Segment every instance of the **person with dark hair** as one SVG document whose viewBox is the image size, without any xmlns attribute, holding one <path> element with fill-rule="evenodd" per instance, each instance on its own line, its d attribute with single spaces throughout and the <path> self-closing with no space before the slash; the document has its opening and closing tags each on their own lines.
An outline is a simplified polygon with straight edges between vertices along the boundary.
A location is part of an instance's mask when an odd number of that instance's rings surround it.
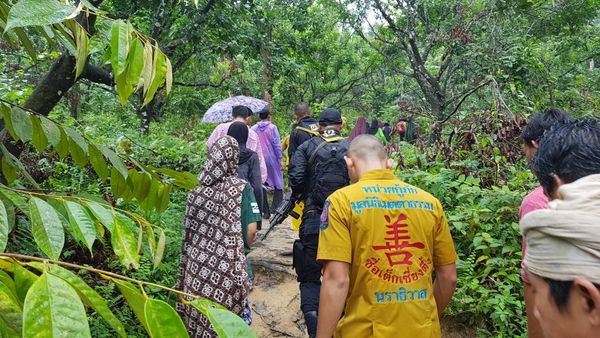
<svg viewBox="0 0 600 338">
<path fill-rule="evenodd" d="M 356 124 L 352 130 L 350 135 L 349 137 L 349 141 L 351 141 L 355 138 L 361 135 L 367 134 L 368 132 L 369 127 L 365 117 L 363 116 L 359 116 L 357 120 Z"/>
<path fill-rule="evenodd" d="M 391 127 L 389 122 L 385 122 L 383 127 L 382 128 L 383 133 L 388 143 L 391 139 Z"/>
<path fill-rule="evenodd" d="M 267 219 L 270 218 L 270 213 L 274 211 L 281 202 L 283 198 L 283 190 L 284 186 L 282 160 L 283 155 L 280 136 L 277 126 L 272 123 L 270 119 L 272 115 L 270 111 L 266 109 L 259 113 L 260 121 L 250 129 L 255 131 L 259 138 L 260 144 L 265 160 L 267 168 L 267 184 L 273 191 L 273 203 L 269 206 L 266 189 L 263 189 L 263 217 Z"/>
<path fill-rule="evenodd" d="M 349 177 L 344 157 L 349 145 L 347 139 L 343 138 L 340 133 L 343 124 L 343 120 L 339 110 L 328 108 L 321 113 L 318 122 L 321 129 L 320 136 L 311 139 L 303 143 L 294 154 L 289 171 L 289 181 L 292 194 L 304 202 L 304 209 L 299 234 L 299 239 L 295 241 L 293 247 L 294 267 L 300 283 L 300 301 L 309 337 L 313 338 L 316 334 L 321 278 L 321 266 L 316 260 L 319 236 L 320 217 L 327 197 L 336 190 L 349 184 Z"/>
<path fill-rule="evenodd" d="M 198 177 L 199 185 L 188 194 L 179 273 L 176 288 L 190 295 L 197 295 L 220 304 L 241 317 L 250 325 L 251 315 L 248 298 L 250 288 L 244 247 L 252 243 L 255 233 L 256 215 L 252 213 L 256 202 L 250 185 L 245 181 L 237 177 L 237 166 L 239 154 L 239 145 L 233 137 L 225 136 L 216 141 L 209 150 L 203 171 Z M 218 337 L 209 320 L 193 307 L 178 300 L 176 306 L 191 337 Z M 190 296 L 182 296 L 187 301 L 193 301 Z"/>
<path fill-rule="evenodd" d="M 524 128 L 521 136 L 524 152 L 527 159 L 530 163 L 539 147 L 539 140 L 545 132 L 558 123 L 566 123 L 570 121 L 566 113 L 562 110 L 558 108 L 550 108 L 534 114 L 529 118 L 528 123 Z M 526 270 L 523 265 L 521 275 L 524 286 L 524 296 L 528 321 L 528 333 L 530 338 L 542 338 L 541 328 L 537 320 L 533 315 L 534 299 L 526 273 Z M 540 186 L 528 194 L 523 200 L 520 207 L 519 218 L 523 218 L 526 214 L 534 210 L 547 208 L 548 200 L 544 193 L 543 188 Z M 523 257 L 525 256 L 526 244 L 523 240 Z"/>
<path fill-rule="evenodd" d="M 292 130 L 290 134 L 288 150 L 289 168 L 291 168 L 293 156 L 298 147 L 306 141 L 314 137 L 319 137 L 319 127 L 317 121 L 313 116 L 313 114 L 307 103 L 302 102 L 295 105 L 294 116 L 297 122 L 292 126 Z"/>
<path fill-rule="evenodd" d="M 241 122 L 249 125 L 250 117 L 253 113 L 247 106 L 234 106 L 232 110 L 233 121 L 220 124 L 215 128 L 206 142 L 207 149 L 209 148 L 220 138 L 226 135 L 230 126 L 233 122 Z M 258 135 L 254 131 L 250 131 L 248 137 L 247 148 L 257 153 L 259 159 L 261 178 L 261 183 L 267 181 L 267 170 L 262 150 L 260 146 Z"/>
<path fill-rule="evenodd" d="M 430 194 L 398 179 L 390 169 L 392 165 L 384 147 L 378 139 L 370 135 L 362 135 L 353 140 L 345 157 L 350 177 L 354 183 L 331 194 L 327 200 L 322 214 L 317 259 L 324 265 L 319 308 L 318 337 L 441 337 L 439 318 L 455 292 L 457 274 L 455 262 L 457 258 L 450 231 L 441 203 Z"/>
<path fill-rule="evenodd" d="M 387 138 L 386 138 L 382 129 L 380 126 L 380 124 L 383 126 L 380 121 L 376 118 L 374 118 L 369 126 L 368 130 L 368 134 L 372 135 L 378 138 L 382 144 L 386 145 L 387 143 Z"/>
<path fill-rule="evenodd" d="M 600 127 L 597 122 L 578 121 L 554 126 L 539 139 L 539 148 L 534 157 L 532 166 L 546 194 L 551 200 L 547 208 L 530 212 L 521 219 L 520 226 L 527 243 L 524 263 L 534 299 L 534 312 L 545 337 L 600 337 Z"/>
<path fill-rule="evenodd" d="M 250 184 L 254 194 L 255 200 L 252 204 L 252 209 L 247 210 L 252 221 L 257 222 L 256 227 L 259 231 L 261 228 L 260 224 L 262 221 L 260 210 L 263 199 L 258 156 L 254 151 L 250 150 L 245 146 L 248 139 L 249 130 L 245 124 L 241 122 L 233 122 L 228 129 L 228 135 L 234 138 L 237 142 L 239 146 L 239 157 L 237 165 L 238 178 L 242 179 Z M 253 272 L 249 261 L 247 261 L 248 273 L 251 281 L 253 278 Z M 250 253 L 250 247 L 245 236 L 244 241 L 246 254 Z M 243 228 L 245 225 L 246 224 L 242 223 Z"/>
</svg>

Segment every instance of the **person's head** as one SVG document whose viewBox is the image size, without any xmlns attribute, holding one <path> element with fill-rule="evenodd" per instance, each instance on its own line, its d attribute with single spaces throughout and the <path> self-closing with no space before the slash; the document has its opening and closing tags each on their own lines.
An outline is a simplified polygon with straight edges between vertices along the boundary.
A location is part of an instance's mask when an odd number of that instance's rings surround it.
<svg viewBox="0 0 600 338">
<path fill-rule="evenodd" d="M 539 140 L 539 148 L 536 152 L 532 162 L 532 168 L 545 192 L 552 199 L 557 198 L 557 190 L 563 184 L 570 183 L 589 175 L 600 173 L 600 127 L 597 122 L 581 120 L 571 123 L 557 124 L 545 133 Z"/>
<path fill-rule="evenodd" d="M 557 123 L 567 123 L 571 121 L 566 112 L 559 108 L 548 108 L 534 114 L 528 119 L 527 125 L 523 129 L 521 136 L 526 157 L 530 162 L 539 146 L 539 140 L 544 133 Z"/>
<path fill-rule="evenodd" d="M 245 147 L 248 137 L 249 133 L 249 129 L 245 123 L 236 121 L 231 124 L 228 130 L 227 135 L 228 135 L 234 138 L 238 143 L 240 147 Z"/>
<path fill-rule="evenodd" d="M 313 115 L 312 111 L 311 111 L 309 106 L 308 103 L 303 102 L 295 104 L 294 113 L 296 120 L 299 120 L 305 117 L 309 117 Z"/>
<path fill-rule="evenodd" d="M 237 176 L 237 172 L 240 149 L 237 141 L 232 136 L 223 136 L 216 141 L 208 151 L 206 163 L 204 163 L 203 170 L 198 177 L 199 182 L 204 186 L 210 186 L 217 183 L 222 182 L 228 177 Z"/>
<path fill-rule="evenodd" d="M 600 333 L 600 285 L 584 279 L 579 279 L 568 281 L 561 281 L 542 277 L 528 272 L 529 280 L 534 293 L 534 315 L 539 321 L 545 336 L 549 338 L 570 337 L 598 337 Z"/>
<path fill-rule="evenodd" d="M 232 116 L 234 121 L 238 121 L 242 122 L 247 123 L 249 118 L 252 114 L 252 112 L 249 107 L 243 106 L 234 106 L 232 109 Z"/>
<path fill-rule="evenodd" d="M 318 122 L 321 129 L 326 129 L 333 128 L 339 130 L 341 130 L 343 126 L 343 120 L 341 114 L 338 110 L 331 108 L 327 108 L 321 112 Z"/>
<path fill-rule="evenodd" d="M 353 183 L 356 182 L 367 172 L 371 170 L 382 169 L 390 169 L 393 163 L 391 159 L 388 159 L 387 153 L 381 141 L 374 136 L 370 135 L 360 135 L 353 140 L 345 157 L 349 175 Z"/>
<path fill-rule="evenodd" d="M 267 107 L 265 108 L 258 113 L 260 114 L 258 114 L 261 121 L 265 121 L 270 119 L 271 113 L 269 107 Z"/>
</svg>

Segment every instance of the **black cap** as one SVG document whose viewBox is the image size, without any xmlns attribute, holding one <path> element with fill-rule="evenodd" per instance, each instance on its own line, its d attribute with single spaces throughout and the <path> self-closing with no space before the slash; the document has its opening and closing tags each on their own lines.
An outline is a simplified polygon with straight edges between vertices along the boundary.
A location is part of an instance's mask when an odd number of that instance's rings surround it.
<svg viewBox="0 0 600 338">
<path fill-rule="evenodd" d="M 252 115 L 252 112 L 248 107 L 239 105 L 241 106 L 234 106 L 232 109 L 232 115 L 234 118 L 237 117 L 247 118 L 248 116 Z"/>
<path fill-rule="evenodd" d="M 340 124 L 343 122 L 341 114 L 338 110 L 331 108 L 327 108 L 321 112 L 318 122 L 322 125 L 333 125 Z"/>
</svg>

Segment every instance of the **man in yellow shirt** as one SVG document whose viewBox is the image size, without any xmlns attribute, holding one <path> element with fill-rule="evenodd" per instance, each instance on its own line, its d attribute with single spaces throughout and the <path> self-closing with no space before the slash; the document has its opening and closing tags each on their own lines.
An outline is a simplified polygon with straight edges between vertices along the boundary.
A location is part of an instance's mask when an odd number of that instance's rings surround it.
<svg viewBox="0 0 600 338">
<path fill-rule="evenodd" d="M 389 169 L 391 165 L 383 146 L 373 135 L 363 135 L 353 140 L 346 156 L 346 161 L 350 177 L 355 184 L 338 190 L 328 198 L 322 215 L 317 260 L 323 264 L 323 279 L 321 289 L 317 337 L 440 337 L 439 315 L 449 303 L 456 286 L 456 254 L 446 218 L 441 203 L 427 192 L 398 180 Z M 432 273 L 435 269 L 437 279 L 432 282 Z"/>
</svg>

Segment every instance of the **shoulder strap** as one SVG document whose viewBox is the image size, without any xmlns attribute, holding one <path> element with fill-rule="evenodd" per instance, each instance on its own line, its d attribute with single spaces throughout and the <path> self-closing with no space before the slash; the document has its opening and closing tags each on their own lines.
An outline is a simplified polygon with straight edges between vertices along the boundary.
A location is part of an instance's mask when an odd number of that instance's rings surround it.
<svg viewBox="0 0 600 338">
<path fill-rule="evenodd" d="M 294 129 L 299 130 L 300 130 L 308 133 L 314 136 L 320 136 L 319 132 L 318 131 L 314 131 L 307 128 L 300 126 L 298 126 Z"/>
<path fill-rule="evenodd" d="M 327 142 L 324 139 L 324 141 L 320 143 L 317 147 L 312 153 L 309 159 L 308 163 L 309 169 L 313 165 L 317 155 L 318 151 L 326 145 L 329 143 Z"/>
</svg>

